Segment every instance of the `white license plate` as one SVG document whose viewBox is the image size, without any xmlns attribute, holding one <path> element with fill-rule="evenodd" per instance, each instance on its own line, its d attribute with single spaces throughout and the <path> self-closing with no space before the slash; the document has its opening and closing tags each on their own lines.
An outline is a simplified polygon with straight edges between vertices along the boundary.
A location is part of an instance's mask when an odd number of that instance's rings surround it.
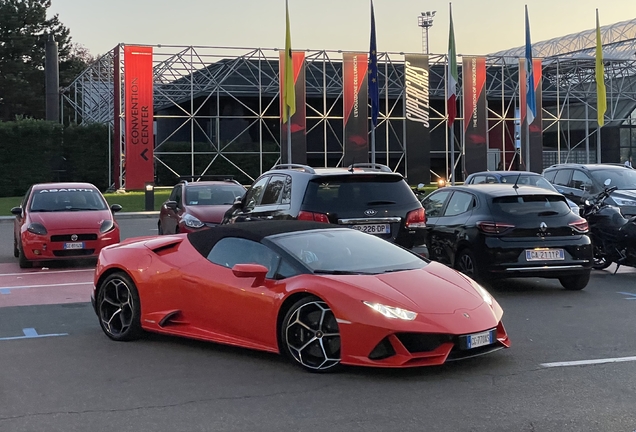
<svg viewBox="0 0 636 432">
<path fill-rule="evenodd" d="M 64 249 L 84 249 L 84 243 L 82 242 L 68 242 L 64 244 Z"/>
<path fill-rule="evenodd" d="M 494 329 L 489 331 L 483 332 L 475 334 L 469 335 L 466 338 L 466 348 L 469 349 L 475 348 L 483 346 L 488 345 L 494 342 L 495 334 Z"/>
<path fill-rule="evenodd" d="M 352 225 L 351 228 L 367 233 L 372 234 L 390 234 L 390 224 L 360 224 L 358 225 Z"/>
<path fill-rule="evenodd" d="M 563 260 L 565 259 L 564 250 L 562 249 L 536 249 L 532 250 L 526 250 L 526 261 L 552 261 Z"/>
</svg>

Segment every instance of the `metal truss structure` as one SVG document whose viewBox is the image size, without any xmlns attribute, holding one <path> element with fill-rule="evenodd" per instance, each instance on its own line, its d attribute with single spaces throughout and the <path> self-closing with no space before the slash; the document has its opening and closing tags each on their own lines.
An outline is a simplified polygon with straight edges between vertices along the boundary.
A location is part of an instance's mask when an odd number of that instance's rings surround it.
<svg viewBox="0 0 636 432">
<path fill-rule="evenodd" d="M 278 161 L 280 155 L 279 94 L 279 50 L 274 48 L 240 48 L 154 45 L 154 103 L 156 126 L 155 158 L 158 166 L 175 176 L 205 174 L 229 170 L 249 181 Z M 545 146 L 544 165 L 563 161 L 592 162 L 599 158 L 603 144 L 597 145 L 595 63 L 593 30 L 533 45 L 534 58 L 543 58 L 543 126 Z M 308 160 L 315 165 L 334 166 L 342 163 L 343 143 L 343 120 L 342 51 L 306 51 L 306 96 Z M 604 129 L 631 125 L 631 115 L 636 105 L 636 19 L 602 28 L 608 108 Z M 123 106 L 116 107 L 113 82 L 115 67 L 122 69 L 122 44 L 101 57 L 78 76 L 63 92 L 63 120 L 79 123 L 111 123 L 123 117 Z M 387 164 L 396 171 L 405 172 L 408 156 L 405 151 L 404 53 L 378 53 L 381 108 L 376 136 L 376 162 Z M 487 56 L 486 94 L 488 103 L 490 137 L 501 137 L 501 158 L 507 163 L 515 151 L 515 125 L 518 121 L 519 92 L 518 59 L 523 56 L 522 47 Z M 449 172 L 449 152 L 455 150 L 456 167 L 462 166 L 463 134 L 455 134 L 456 142 L 449 146 L 445 98 L 446 55 L 430 55 L 430 127 L 432 142 L 433 171 L 440 177 Z"/>
</svg>

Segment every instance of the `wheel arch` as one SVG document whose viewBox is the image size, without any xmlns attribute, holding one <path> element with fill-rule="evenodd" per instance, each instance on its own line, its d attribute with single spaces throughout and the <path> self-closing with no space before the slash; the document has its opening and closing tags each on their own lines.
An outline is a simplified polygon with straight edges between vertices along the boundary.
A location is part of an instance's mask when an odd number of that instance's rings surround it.
<svg viewBox="0 0 636 432">
<path fill-rule="evenodd" d="M 314 293 L 307 291 L 299 291 L 293 293 L 286 298 L 281 305 L 279 309 L 276 321 L 276 337 L 279 353 L 282 354 L 281 339 L 280 337 L 282 328 L 282 322 L 290 308 L 297 302 L 306 297 L 315 297 L 323 301 L 325 301 L 321 297 Z"/>
<path fill-rule="evenodd" d="M 472 246 L 470 242 L 464 239 L 463 239 L 456 245 L 456 250 L 453 256 L 452 263 L 452 268 L 455 268 L 457 263 L 457 258 L 460 254 L 463 251 L 467 249 L 472 250 L 471 247 Z"/>
<path fill-rule="evenodd" d="M 110 267 L 101 274 L 95 285 L 95 299 L 97 299 L 99 292 L 99 288 L 105 279 L 111 275 L 117 273 L 123 273 L 132 280 L 137 287 L 137 283 L 132 275 L 128 271 L 123 268 L 119 267 Z M 141 298 L 139 302 L 141 303 Z"/>
</svg>

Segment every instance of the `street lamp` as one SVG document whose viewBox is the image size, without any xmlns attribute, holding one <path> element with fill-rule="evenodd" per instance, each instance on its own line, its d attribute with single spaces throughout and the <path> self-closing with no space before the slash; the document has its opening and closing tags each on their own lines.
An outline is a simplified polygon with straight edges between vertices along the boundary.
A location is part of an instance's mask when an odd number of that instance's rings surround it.
<svg viewBox="0 0 636 432">
<path fill-rule="evenodd" d="M 421 12 L 421 14 L 418 18 L 418 24 L 422 29 L 422 51 L 426 54 L 430 53 L 429 52 L 428 35 L 429 29 L 433 24 L 433 18 L 435 15 L 436 11 L 427 11 L 425 12 Z"/>
</svg>

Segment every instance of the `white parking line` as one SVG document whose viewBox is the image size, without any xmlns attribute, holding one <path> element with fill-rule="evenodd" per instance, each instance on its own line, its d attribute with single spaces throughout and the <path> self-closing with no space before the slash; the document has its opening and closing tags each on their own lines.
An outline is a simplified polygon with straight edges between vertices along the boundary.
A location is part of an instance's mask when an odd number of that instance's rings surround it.
<svg viewBox="0 0 636 432">
<path fill-rule="evenodd" d="M 591 365 L 612 363 L 629 362 L 636 361 L 636 355 L 631 357 L 611 358 L 591 360 L 572 361 L 564 362 L 544 363 L 540 365 L 547 368 L 560 367 Z"/>
<path fill-rule="evenodd" d="M 8 273 L 4 274 L 0 273 L 0 277 L 5 276 L 15 276 L 36 275 L 40 275 L 44 274 L 48 275 L 53 274 L 67 273 L 80 272 L 95 272 L 95 269 L 80 269 L 76 270 L 72 270 L 52 271 L 44 270 L 40 272 L 35 272 L 13 273 Z"/>
<path fill-rule="evenodd" d="M 46 287 L 67 286 L 88 285 L 93 285 L 93 282 L 76 282 L 74 283 L 50 284 L 34 285 L 22 286 L 8 287 L 4 287 L 4 288 L 9 290 L 22 289 L 33 288 Z"/>
</svg>

